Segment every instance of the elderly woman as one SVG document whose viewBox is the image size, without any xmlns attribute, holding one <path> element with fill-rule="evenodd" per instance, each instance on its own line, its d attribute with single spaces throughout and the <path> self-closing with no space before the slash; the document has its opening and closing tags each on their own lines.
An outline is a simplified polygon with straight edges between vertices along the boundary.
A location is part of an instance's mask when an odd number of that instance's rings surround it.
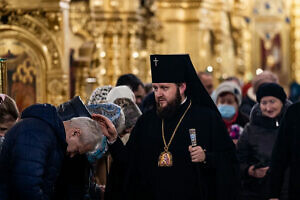
<svg viewBox="0 0 300 200">
<path fill-rule="evenodd" d="M 258 103 L 253 108 L 250 115 L 250 121 L 246 126 L 237 144 L 237 154 L 240 161 L 240 167 L 242 179 L 242 183 L 241 200 L 255 200 L 266 199 L 267 181 L 268 177 L 267 173 L 269 168 L 272 150 L 278 133 L 281 120 L 288 107 L 291 103 L 286 99 L 286 95 L 282 87 L 275 83 L 265 83 L 260 86 L 256 94 Z M 283 200 L 287 199 L 287 188 L 285 185 L 282 189 L 280 199 Z"/>
<path fill-rule="evenodd" d="M 19 117 L 19 112 L 17 106 L 15 102 L 12 98 L 5 94 L 0 94 L 0 152 L 1 150 L 2 144 L 4 140 L 5 134 L 16 122 Z"/>
<path fill-rule="evenodd" d="M 226 81 L 222 83 L 216 88 L 214 95 L 215 94 L 214 100 L 216 104 L 229 133 L 234 143 L 236 143 L 245 125 L 249 122 L 249 117 L 239 111 L 239 107 L 241 103 L 242 96 L 240 88 L 235 82 L 231 81 Z"/>
</svg>

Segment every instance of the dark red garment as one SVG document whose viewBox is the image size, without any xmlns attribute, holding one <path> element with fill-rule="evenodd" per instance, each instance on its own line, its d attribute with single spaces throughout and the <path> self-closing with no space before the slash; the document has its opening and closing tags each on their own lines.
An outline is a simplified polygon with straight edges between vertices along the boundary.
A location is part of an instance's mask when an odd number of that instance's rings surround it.
<svg viewBox="0 0 300 200">
<path fill-rule="evenodd" d="M 224 122 L 228 131 L 230 131 L 231 126 L 233 123 L 234 125 L 236 121 L 239 114 L 237 111 L 231 120 L 229 120 L 223 119 Z"/>
</svg>

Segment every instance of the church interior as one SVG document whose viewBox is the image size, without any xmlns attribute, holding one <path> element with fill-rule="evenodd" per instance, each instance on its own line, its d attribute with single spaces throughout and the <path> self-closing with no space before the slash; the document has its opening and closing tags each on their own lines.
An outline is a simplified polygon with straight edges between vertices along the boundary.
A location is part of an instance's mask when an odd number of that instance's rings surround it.
<svg viewBox="0 0 300 200">
<path fill-rule="evenodd" d="M 263 70 L 269 70 L 277 74 L 281 84 L 287 89 L 292 82 L 300 82 L 300 0 L 294 0 L 21 0 L 0 0 L 0 33 L 1 93 L 6 93 L 15 99 L 20 110 L 36 102 L 45 102 L 57 105 L 68 100 L 78 94 L 85 101 L 96 87 L 106 85 L 114 85 L 119 76 L 126 73 L 132 73 L 136 75 L 145 83 L 151 82 L 149 54 L 189 54 L 197 71 L 207 71 L 212 73 L 216 83 L 221 80 L 231 76 L 235 76 L 248 83 L 256 74 Z"/>
</svg>

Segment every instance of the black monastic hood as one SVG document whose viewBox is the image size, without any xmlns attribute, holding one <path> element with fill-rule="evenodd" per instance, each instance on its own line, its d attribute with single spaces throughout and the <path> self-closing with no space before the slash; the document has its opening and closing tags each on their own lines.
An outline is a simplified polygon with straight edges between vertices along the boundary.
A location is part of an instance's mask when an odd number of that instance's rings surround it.
<svg viewBox="0 0 300 200">
<path fill-rule="evenodd" d="M 194 67 L 188 54 L 183 54 L 161 55 L 156 54 L 150 56 L 151 69 L 152 75 L 152 83 L 181 83 L 185 82 L 187 85 L 187 95 L 192 101 L 194 105 L 194 103 L 201 106 L 209 107 L 219 113 L 219 111 L 198 77 Z"/>
</svg>

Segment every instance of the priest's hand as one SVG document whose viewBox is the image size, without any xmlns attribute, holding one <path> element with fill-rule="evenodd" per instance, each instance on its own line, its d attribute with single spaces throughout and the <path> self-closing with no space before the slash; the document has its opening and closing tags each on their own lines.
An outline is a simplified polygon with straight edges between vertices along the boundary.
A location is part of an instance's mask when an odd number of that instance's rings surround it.
<svg viewBox="0 0 300 200">
<path fill-rule="evenodd" d="M 111 121 L 106 117 L 102 115 L 98 114 L 92 114 L 92 118 L 96 121 L 97 121 L 100 126 L 103 133 L 107 138 L 109 142 L 109 143 L 113 143 L 117 138 L 118 135 L 115 127 Z"/>
<path fill-rule="evenodd" d="M 190 145 L 189 147 L 189 151 L 191 156 L 192 162 L 204 162 L 206 157 L 205 153 L 205 149 L 204 151 L 201 146 L 194 146 L 194 147 Z"/>
</svg>

